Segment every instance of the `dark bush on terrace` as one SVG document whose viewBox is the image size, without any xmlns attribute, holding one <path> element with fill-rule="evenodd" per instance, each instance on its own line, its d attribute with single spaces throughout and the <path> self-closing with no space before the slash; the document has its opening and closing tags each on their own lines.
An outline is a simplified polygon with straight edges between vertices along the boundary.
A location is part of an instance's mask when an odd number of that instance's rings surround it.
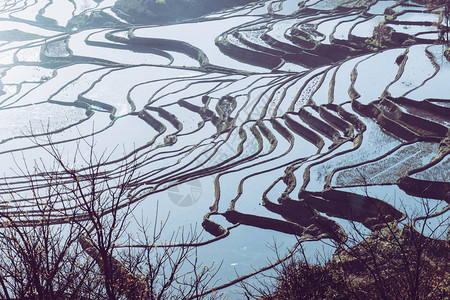
<svg viewBox="0 0 450 300">
<path fill-rule="evenodd" d="M 249 298 L 258 297 L 262 299 L 388 299 L 449 299 L 450 291 L 450 263 L 448 259 L 450 252 L 450 245 L 448 240 L 443 240 L 427 238 L 419 232 L 406 225 L 402 228 L 396 223 L 389 223 L 383 228 L 374 232 L 368 236 L 364 236 L 361 231 L 355 230 L 362 241 L 353 246 L 345 245 L 336 245 L 336 251 L 328 261 L 318 260 L 316 264 L 310 264 L 305 258 L 305 254 L 301 248 L 296 257 L 283 264 L 277 269 L 274 286 L 262 281 L 262 287 L 251 287 L 244 285 L 245 293 Z M 432 230 L 442 232 L 448 232 L 449 228 L 448 220 L 444 220 Z"/>
</svg>

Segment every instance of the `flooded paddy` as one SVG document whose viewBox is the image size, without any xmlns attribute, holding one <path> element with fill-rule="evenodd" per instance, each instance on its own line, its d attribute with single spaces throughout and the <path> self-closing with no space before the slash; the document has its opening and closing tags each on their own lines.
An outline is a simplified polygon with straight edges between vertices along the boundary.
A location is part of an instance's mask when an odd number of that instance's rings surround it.
<svg viewBox="0 0 450 300">
<path fill-rule="evenodd" d="M 26 1 L 0 1 L 0 153 L 1 169 L 0 194 L 5 202 L 10 192 L 27 190 L 27 176 L 18 174 L 12 156 L 30 165 L 37 161 L 50 168 L 54 159 L 41 148 L 53 145 L 60 149 L 65 163 L 82 172 L 86 162 L 75 158 L 90 151 L 90 145 L 82 141 L 93 138 L 97 154 L 113 151 L 108 160 L 98 167 L 112 183 L 119 178 L 118 166 L 134 167 L 138 175 L 130 182 L 122 204 L 134 206 L 134 214 L 152 222 L 156 211 L 161 216 L 169 216 L 163 236 L 169 241 L 175 229 L 197 225 L 200 236 L 199 258 L 206 264 L 222 260 L 218 286 L 266 266 L 274 251 L 266 246 L 276 240 L 282 256 L 299 240 L 303 240 L 309 256 L 321 242 L 335 239 L 337 231 L 349 234 L 351 218 L 326 210 L 317 203 L 339 203 L 340 199 L 356 199 L 345 207 L 370 205 L 362 190 L 391 209 L 392 217 L 400 222 L 411 216 L 417 229 L 423 224 L 417 199 L 430 199 L 440 212 L 432 222 L 449 224 L 450 180 L 448 174 L 450 100 L 447 87 L 450 76 L 450 63 L 444 54 L 446 46 L 420 39 L 420 35 L 435 34 L 438 15 L 431 9 L 397 5 L 395 1 L 260 1 L 187 21 L 147 24 L 132 22 L 114 8 L 114 1 L 75 1 L 41 1 L 31 4 Z M 367 46 L 375 28 L 383 24 L 392 28 L 392 40 L 375 51 Z M 26 194 L 14 203 L 13 211 L 20 213 L 30 200 Z M 360 210 L 356 219 L 365 225 L 373 215 Z M 433 191 L 416 189 L 413 185 L 433 183 Z M 129 235 L 137 231 L 136 218 L 126 228 Z M 312 221 L 309 214 L 334 226 L 326 227 Z M 444 240 L 446 233 L 425 232 L 434 238 Z M 384 13 L 390 8 L 397 13 L 388 19 Z M 39 200 L 45 201 L 44 183 Z M 49 213 L 48 217 L 58 219 L 58 214 Z M 237 296 L 228 288 L 229 298 Z M 62 175 L 65 170 L 53 170 Z"/>
</svg>

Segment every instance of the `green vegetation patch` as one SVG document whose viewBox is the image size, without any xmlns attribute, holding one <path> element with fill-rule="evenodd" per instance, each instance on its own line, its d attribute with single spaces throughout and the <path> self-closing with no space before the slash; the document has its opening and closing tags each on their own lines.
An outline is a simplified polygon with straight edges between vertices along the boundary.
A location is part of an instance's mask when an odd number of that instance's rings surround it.
<svg viewBox="0 0 450 300">
<path fill-rule="evenodd" d="M 195 18 L 208 14 L 215 11 L 219 11 L 224 9 L 247 4 L 252 2 L 252 0 L 119 0 L 115 3 L 114 8 L 121 16 L 129 21 L 142 23 L 169 22 L 180 21 L 188 19 Z"/>
</svg>

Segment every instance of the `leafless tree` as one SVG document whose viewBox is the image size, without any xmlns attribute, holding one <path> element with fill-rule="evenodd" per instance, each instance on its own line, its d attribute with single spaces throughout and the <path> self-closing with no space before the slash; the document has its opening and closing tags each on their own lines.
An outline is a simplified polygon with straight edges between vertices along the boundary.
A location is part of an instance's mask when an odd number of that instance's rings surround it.
<svg viewBox="0 0 450 300">
<path fill-rule="evenodd" d="M 127 233 L 127 225 L 133 218 L 134 203 L 140 199 L 132 193 L 138 179 L 138 168 L 133 157 L 112 163 L 112 152 L 99 154 L 95 152 L 94 136 L 82 139 L 77 145 L 73 159 L 69 164 L 63 152 L 49 135 L 41 145 L 36 137 L 33 141 L 49 155 L 51 163 L 44 159 L 34 160 L 32 166 L 25 157 L 16 158 L 16 176 L 5 177 L 0 187 L 1 206 L 0 211 L 1 224 L 0 233 L 0 297 L 6 299 L 172 299 L 204 298 L 215 295 L 211 289 L 215 283 L 214 279 L 219 267 L 202 265 L 196 254 L 200 239 L 200 235 L 196 228 L 182 229 L 174 233 L 169 241 L 164 243 L 160 240 L 166 223 L 159 225 L 157 213 L 152 230 L 144 221 L 140 223 L 136 238 Z M 199 296 L 207 290 L 211 290 L 204 296 Z"/>
</svg>

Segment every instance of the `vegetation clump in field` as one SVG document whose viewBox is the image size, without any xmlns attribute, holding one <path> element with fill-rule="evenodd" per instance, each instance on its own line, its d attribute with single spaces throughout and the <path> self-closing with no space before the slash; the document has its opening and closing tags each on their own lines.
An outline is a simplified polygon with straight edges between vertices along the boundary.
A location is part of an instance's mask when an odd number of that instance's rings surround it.
<svg viewBox="0 0 450 300">
<path fill-rule="evenodd" d="M 450 251 L 450 245 L 448 240 L 439 240 L 427 238 L 408 226 L 401 228 L 395 223 L 389 223 L 385 228 L 375 231 L 356 245 L 349 247 L 339 247 L 330 260 L 313 264 L 309 263 L 305 258 L 304 252 L 300 251 L 300 255 L 281 265 L 277 271 L 275 287 L 265 284 L 257 289 L 260 297 L 264 299 L 364 299 L 368 298 L 373 299 L 448 299 L 450 288 L 450 277 L 448 256 Z M 252 293 L 247 286 L 246 294 Z"/>
</svg>

